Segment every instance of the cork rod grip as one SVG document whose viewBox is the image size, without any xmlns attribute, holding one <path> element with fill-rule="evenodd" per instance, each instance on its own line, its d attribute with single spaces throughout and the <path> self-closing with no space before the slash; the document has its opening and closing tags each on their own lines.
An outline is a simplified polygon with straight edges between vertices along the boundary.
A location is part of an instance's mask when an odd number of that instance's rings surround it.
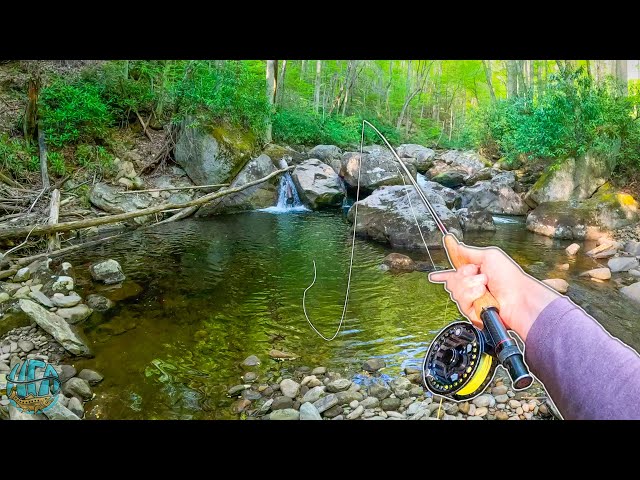
<svg viewBox="0 0 640 480">
<path fill-rule="evenodd" d="M 467 263 L 459 250 L 459 242 L 453 234 L 449 233 L 444 236 L 444 244 L 447 251 L 453 267 L 457 269 Z M 474 303 L 474 308 L 477 316 L 480 320 L 480 315 L 485 308 L 494 307 L 499 310 L 499 303 L 488 290 L 483 296 L 477 299 Z"/>
</svg>

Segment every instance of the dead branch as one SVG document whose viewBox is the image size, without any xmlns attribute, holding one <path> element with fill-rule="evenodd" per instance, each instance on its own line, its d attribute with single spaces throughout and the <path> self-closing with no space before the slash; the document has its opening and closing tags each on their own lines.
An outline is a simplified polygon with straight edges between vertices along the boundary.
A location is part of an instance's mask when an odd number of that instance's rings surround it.
<svg viewBox="0 0 640 480">
<path fill-rule="evenodd" d="M 157 206 L 126 213 L 112 215 L 105 217 L 59 223 L 52 225 L 41 225 L 20 227 L 0 230 L 0 239 L 4 239 L 20 237 L 25 235 L 31 230 L 33 236 L 41 236 L 59 232 L 63 232 L 123 221 L 147 215 L 151 215 L 173 209 L 182 209 L 190 207 L 202 205 L 218 198 L 241 191 L 264 182 L 270 179 L 295 168 L 295 166 L 291 166 L 286 168 L 278 170 L 262 178 L 239 186 L 211 193 L 190 201 L 178 204 L 165 204 Z"/>
<path fill-rule="evenodd" d="M 228 184 L 222 184 L 202 185 L 198 186 L 178 187 L 173 187 L 161 188 L 142 190 L 134 190 L 118 192 L 118 194 L 129 194 L 146 193 L 168 191 L 191 190 L 196 189 L 200 189 L 220 187 L 225 187 L 231 185 L 227 183 Z"/>
<path fill-rule="evenodd" d="M 0 181 L 12 187 L 20 188 L 21 186 L 20 184 L 11 178 L 0 172 Z"/>
<path fill-rule="evenodd" d="M 41 176 L 43 188 L 48 189 L 50 188 L 50 183 L 48 174 L 47 157 L 47 150 L 45 140 L 45 136 L 44 131 L 42 127 L 42 123 L 40 121 L 38 124 L 38 138 L 39 150 L 40 162 Z"/>
<path fill-rule="evenodd" d="M 147 137 L 150 141 L 152 141 L 152 137 L 150 135 L 147 131 L 147 126 L 137 110 L 135 110 L 136 115 L 143 128 L 143 132 Z"/>
<path fill-rule="evenodd" d="M 48 225 L 54 225 L 58 223 L 59 212 L 60 208 L 60 191 L 56 188 L 52 193 L 50 203 L 49 212 Z M 48 248 L 47 248 L 49 252 L 61 249 L 60 248 L 60 241 L 58 233 L 52 233 L 48 239 Z"/>
</svg>

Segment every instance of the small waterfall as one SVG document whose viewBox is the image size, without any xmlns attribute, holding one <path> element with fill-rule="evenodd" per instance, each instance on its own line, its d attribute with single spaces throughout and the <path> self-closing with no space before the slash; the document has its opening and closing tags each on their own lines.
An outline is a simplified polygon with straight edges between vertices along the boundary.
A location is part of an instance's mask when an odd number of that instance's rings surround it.
<svg viewBox="0 0 640 480">
<path fill-rule="evenodd" d="M 306 211 L 309 211 L 301 202 L 296 188 L 290 174 L 287 172 L 280 177 L 279 191 L 277 205 L 272 207 L 261 209 L 261 211 L 272 213 L 282 213 Z"/>
</svg>

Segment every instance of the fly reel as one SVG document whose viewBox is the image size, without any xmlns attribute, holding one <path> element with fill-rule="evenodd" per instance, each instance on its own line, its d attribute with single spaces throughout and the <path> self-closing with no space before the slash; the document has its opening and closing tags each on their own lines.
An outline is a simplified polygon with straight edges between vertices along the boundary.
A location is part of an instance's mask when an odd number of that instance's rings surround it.
<svg viewBox="0 0 640 480">
<path fill-rule="evenodd" d="M 423 367 L 423 379 L 426 387 L 433 393 L 448 397 L 457 401 L 469 399 L 481 393 L 492 379 L 498 364 L 498 359 L 493 354 L 493 348 L 489 343 L 483 332 L 468 322 L 458 321 L 446 326 L 433 341 L 425 357 Z"/>
</svg>

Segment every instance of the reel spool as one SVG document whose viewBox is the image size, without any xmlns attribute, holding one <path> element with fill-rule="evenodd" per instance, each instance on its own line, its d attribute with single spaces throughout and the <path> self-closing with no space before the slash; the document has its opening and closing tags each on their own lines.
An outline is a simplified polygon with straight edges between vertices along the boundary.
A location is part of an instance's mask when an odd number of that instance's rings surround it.
<svg viewBox="0 0 640 480">
<path fill-rule="evenodd" d="M 458 321 L 446 326 L 433 341 L 425 357 L 423 365 L 423 379 L 425 386 L 432 392 L 459 401 L 469 399 L 481 393 L 492 379 L 499 361 L 493 354 L 493 350 L 487 341 L 483 332 L 467 321 Z"/>
</svg>

